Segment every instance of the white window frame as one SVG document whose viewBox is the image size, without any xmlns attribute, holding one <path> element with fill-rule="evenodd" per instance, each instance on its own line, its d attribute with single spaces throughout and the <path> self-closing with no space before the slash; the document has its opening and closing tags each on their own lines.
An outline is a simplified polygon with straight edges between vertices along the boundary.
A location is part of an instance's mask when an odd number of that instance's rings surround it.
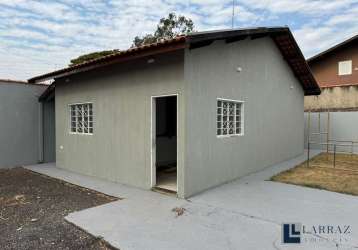
<svg viewBox="0 0 358 250">
<path fill-rule="evenodd" d="M 244 112 L 245 102 L 241 100 L 237 100 L 224 98 L 218 98 L 217 97 L 215 106 L 216 108 L 216 115 L 215 119 L 216 123 L 215 129 L 217 138 L 221 138 L 236 137 L 244 136 L 244 132 L 245 122 Z M 217 131 L 218 129 L 218 119 L 217 121 L 218 113 L 218 104 L 217 106 L 218 101 L 230 102 L 239 103 L 241 104 L 241 110 L 240 108 L 241 114 L 240 112 L 241 121 L 240 119 L 241 128 L 241 132 L 240 134 L 236 134 L 236 113 L 234 116 L 234 125 L 235 125 L 234 129 L 235 133 L 234 134 L 218 135 Z M 223 124 L 223 115 L 222 113 L 221 123 Z"/>
<path fill-rule="evenodd" d="M 93 102 L 83 102 L 79 103 L 72 103 L 68 104 L 69 120 L 69 134 L 76 135 L 93 135 L 94 133 L 94 106 Z M 84 105 L 87 104 L 91 104 L 92 106 L 92 133 L 88 132 L 87 133 L 83 132 L 73 132 L 72 129 L 71 110 L 71 106 L 78 105 Z M 77 120 L 76 121 L 77 123 Z"/>
<path fill-rule="evenodd" d="M 347 60 L 343 61 L 339 61 L 338 64 L 338 74 L 339 76 L 350 75 L 352 74 L 352 60 Z M 346 71 L 343 70 L 349 69 L 350 70 Z M 343 72 L 341 71 L 345 71 L 344 72 Z"/>
</svg>

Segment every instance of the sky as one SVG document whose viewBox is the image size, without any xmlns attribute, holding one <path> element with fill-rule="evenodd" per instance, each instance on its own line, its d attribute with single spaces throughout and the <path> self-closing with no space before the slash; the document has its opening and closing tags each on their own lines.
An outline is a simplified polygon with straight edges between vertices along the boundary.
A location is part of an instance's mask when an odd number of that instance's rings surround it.
<svg viewBox="0 0 358 250">
<path fill-rule="evenodd" d="M 110 49 L 127 49 L 132 43 L 134 36 L 153 33 L 160 18 L 166 16 L 171 12 L 191 18 L 194 22 L 196 31 L 200 31 L 231 28 L 233 0 L 59 0 L 55 1 L 44 0 L 40 1 L 24 0 L 0 0 L 0 79 L 12 79 L 23 80 L 58 69 L 66 67 L 71 59 L 85 53 Z M 259 26 L 288 26 L 292 31 L 303 53 L 307 58 L 344 40 L 358 34 L 358 0 L 235 0 L 235 28 L 241 28 Z"/>
</svg>

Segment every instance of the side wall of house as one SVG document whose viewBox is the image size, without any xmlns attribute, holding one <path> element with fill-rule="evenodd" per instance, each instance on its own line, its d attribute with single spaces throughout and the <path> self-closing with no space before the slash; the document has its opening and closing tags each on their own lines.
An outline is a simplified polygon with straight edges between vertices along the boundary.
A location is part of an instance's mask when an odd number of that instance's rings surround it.
<svg viewBox="0 0 358 250">
<path fill-rule="evenodd" d="M 6 168 L 24 165 L 35 164 L 39 162 L 39 152 L 40 138 L 39 134 L 40 116 L 40 106 L 38 100 L 39 97 L 46 88 L 46 86 L 40 85 L 32 85 L 12 83 L 0 83 L 0 164 L 0 168 Z"/>
<path fill-rule="evenodd" d="M 185 167 L 185 195 L 189 196 L 209 188 L 229 181 L 302 154 L 304 146 L 304 96 L 303 89 L 274 43 L 270 38 L 252 39 L 227 44 L 223 41 L 218 41 L 209 46 L 186 51 L 185 57 L 186 107 L 186 145 L 185 152 L 186 158 Z M 217 98 L 221 98 L 244 101 L 244 135 L 225 138 L 218 138 L 216 134 L 217 104 Z M 242 70 L 238 71 L 239 66 Z"/>
<path fill-rule="evenodd" d="M 178 113 L 179 111 L 178 152 L 179 156 L 178 167 L 179 182 L 182 182 L 183 160 L 183 124 L 184 118 L 183 113 L 184 101 L 183 96 L 184 76 L 183 51 L 179 53 L 166 56 L 157 56 L 154 63 L 148 64 L 146 60 L 139 62 L 118 65 L 104 70 L 97 70 L 97 72 L 59 81 L 56 87 L 56 156 L 57 166 L 73 171 L 147 189 L 151 188 L 151 96 L 178 94 L 179 102 Z M 94 122 L 94 135 L 86 135 L 70 134 L 69 104 L 93 102 Z M 183 195 L 183 190 L 179 189 L 179 195 Z"/>
</svg>

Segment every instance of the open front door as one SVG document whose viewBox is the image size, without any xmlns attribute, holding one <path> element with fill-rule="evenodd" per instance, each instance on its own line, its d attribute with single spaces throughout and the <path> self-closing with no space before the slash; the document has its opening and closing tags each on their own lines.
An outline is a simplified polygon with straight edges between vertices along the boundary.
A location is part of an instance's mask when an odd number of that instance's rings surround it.
<svg viewBox="0 0 358 250">
<path fill-rule="evenodd" d="M 152 186 L 159 189 L 171 192 L 177 192 L 177 97 L 175 94 L 170 96 L 165 96 L 153 97 L 152 102 Z"/>
</svg>

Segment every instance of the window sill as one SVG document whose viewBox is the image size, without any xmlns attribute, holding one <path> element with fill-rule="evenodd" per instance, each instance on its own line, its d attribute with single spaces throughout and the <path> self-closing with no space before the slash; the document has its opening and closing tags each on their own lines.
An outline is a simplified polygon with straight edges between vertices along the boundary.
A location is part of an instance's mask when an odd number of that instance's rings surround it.
<svg viewBox="0 0 358 250">
<path fill-rule="evenodd" d="M 79 135 L 90 136 L 94 134 L 92 133 L 83 133 L 69 132 L 70 135 Z"/>
<path fill-rule="evenodd" d="M 231 135 L 217 135 L 217 138 L 224 138 L 237 137 L 241 137 L 245 135 L 243 134 L 235 134 Z"/>
</svg>

